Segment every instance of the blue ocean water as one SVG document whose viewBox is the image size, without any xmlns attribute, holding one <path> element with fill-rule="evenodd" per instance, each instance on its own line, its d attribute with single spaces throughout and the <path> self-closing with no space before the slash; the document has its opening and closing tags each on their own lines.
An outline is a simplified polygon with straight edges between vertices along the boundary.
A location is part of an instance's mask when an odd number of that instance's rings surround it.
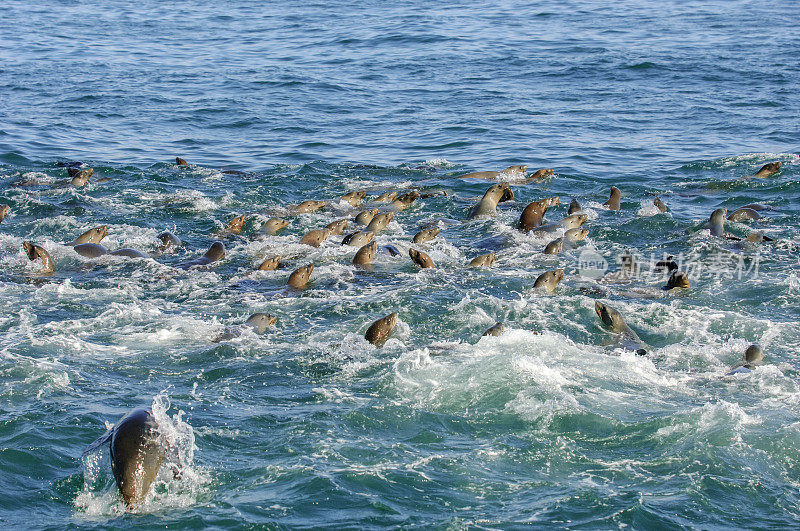
<svg viewBox="0 0 800 531">
<path fill-rule="evenodd" d="M 371 528 L 375 527 L 794 528 L 800 515 L 800 309 L 800 171 L 800 37 L 796 2 L 498 2 L 490 6 L 471 3 L 359 2 L 341 6 L 314 2 L 86 2 L 82 1 L 6 2 L 0 12 L 0 204 L 11 207 L 0 234 L 0 472 L 0 522 L 7 528 Z M 150 407 L 183 466 L 179 477 L 164 469 L 145 503 L 131 513 L 120 503 L 104 450 L 81 457 L 83 450 L 133 407 Z M 302 234 L 338 219 L 351 219 L 357 211 L 338 197 L 365 188 L 368 201 L 389 190 L 425 193 L 376 237 L 380 246 L 394 245 L 404 256 L 380 253 L 372 271 L 352 267 L 354 249 L 334 235 L 318 249 L 297 243 Z M 588 239 L 554 257 L 541 252 L 553 237 L 522 233 L 514 227 L 525 204 L 551 195 L 562 198 L 546 219 L 559 220 L 575 197 L 587 214 Z M 535 184 L 510 175 L 515 197 L 488 219 L 464 220 L 492 181 L 459 179 L 465 172 L 502 169 L 513 164 L 555 169 L 555 175 Z M 665 276 L 614 277 L 624 253 L 636 253 L 642 263 L 672 253 L 690 273 L 692 289 L 664 292 Z M 758 221 L 725 225 L 739 237 L 759 229 L 776 240 L 759 245 L 721 241 L 702 227 L 712 210 L 754 203 L 766 206 Z M 643 358 L 618 347 L 594 313 L 595 299 L 616 307 L 653 351 Z M 140 249 L 153 259 L 82 258 L 65 242 L 101 223 L 109 226 L 105 247 Z M 225 237 L 226 258 L 213 268 L 178 272 L 173 266 L 204 252 L 231 218 L 248 215 L 242 235 Z M 422 246 L 438 267 L 421 271 L 406 257 L 413 235 L 426 225 L 440 228 L 439 238 Z M 363 340 L 368 324 L 392 311 L 400 314 L 395 334 L 381 349 Z M 750 374 L 724 375 L 753 341 L 764 347 L 766 363 Z M 24 240 L 45 246 L 57 266 L 53 276 L 40 276 L 21 248 Z M 63 163 L 74 159 L 93 167 L 96 178 L 82 188 L 69 187 Z M 581 258 L 588 249 L 608 262 L 610 274 L 594 280 L 581 274 Z M 252 312 L 268 312 L 279 319 L 263 336 L 238 327 Z M 285 291 L 289 272 L 311 261 L 316 266 L 306 291 Z M 540 272 L 563 267 L 566 277 L 551 296 L 532 286 Z M 292 224 L 277 236 L 256 238 L 265 220 L 284 215 Z M 293 216 L 288 208 L 308 198 L 330 201 L 320 212 Z M 161 253 L 156 236 L 168 228 L 186 245 Z M 468 260 L 493 250 L 498 258 L 491 269 L 467 269 Z M 742 179 L 772 161 L 782 161 L 781 171 L 766 179 Z M 619 213 L 603 207 L 611 184 L 624 193 Z M 280 255 L 286 265 L 276 271 L 252 272 L 269 255 Z M 230 326 L 242 333 L 218 345 L 210 340 Z M 498 320 L 506 327 L 501 337 L 481 337 Z M 670 209 L 662 214 L 651 203 L 656 193 Z"/>
</svg>

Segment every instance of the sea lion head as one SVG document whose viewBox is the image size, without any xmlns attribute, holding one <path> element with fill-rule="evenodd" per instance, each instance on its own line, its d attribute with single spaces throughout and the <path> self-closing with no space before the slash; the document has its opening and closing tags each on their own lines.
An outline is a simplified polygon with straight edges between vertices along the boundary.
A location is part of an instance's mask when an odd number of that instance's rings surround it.
<svg viewBox="0 0 800 531">
<path fill-rule="evenodd" d="M 501 187 L 502 193 L 499 200 L 498 199 L 498 203 L 502 202 L 513 201 L 514 199 L 514 195 L 513 191 L 508 183 L 504 182 L 499 185 Z"/>
<path fill-rule="evenodd" d="M 761 347 L 756 344 L 752 344 L 745 350 L 744 356 L 745 366 L 750 365 L 752 366 L 761 364 L 763 360 L 763 351 Z"/>
<path fill-rule="evenodd" d="M 310 278 L 310 276 L 314 269 L 313 263 L 310 263 L 295 270 L 291 274 L 288 280 L 288 285 L 297 289 L 303 289 L 306 285 Z"/>
<path fill-rule="evenodd" d="M 204 256 L 210 260 L 215 261 L 221 259 L 225 256 L 225 249 L 223 243 L 219 241 L 215 241 L 210 247 Z"/>
<path fill-rule="evenodd" d="M 36 259 L 38 255 L 35 244 L 31 242 L 25 241 L 23 243 L 23 247 L 28 257 L 31 261 Z"/>
<path fill-rule="evenodd" d="M 610 190 L 610 197 L 613 199 L 619 199 L 621 196 L 621 190 L 614 186 L 612 186 Z"/>
<path fill-rule="evenodd" d="M 435 266 L 433 260 L 425 253 L 410 247 L 409 251 L 409 255 L 414 262 L 415 263 L 422 268 L 434 268 Z"/>
<path fill-rule="evenodd" d="M 175 162 L 176 160 L 176 165 L 181 166 L 188 166 L 188 162 L 185 160 L 179 157 L 176 157 Z"/>
<path fill-rule="evenodd" d="M 614 331 L 621 331 L 625 326 L 624 321 L 618 311 L 599 301 L 596 301 L 595 306 L 595 310 L 598 316 L 605 325 Z"/>
<path fill-rule="evenodd" d="M 275 233 L 281 230 L 289 225 L 289 222 L 286 220 L 281 218 L 273 217 L 265 222 L 265 226 L 269 232 Z"/>
<path fill-rule="evenodd" d="M 395 200 L 398 201 L 406 205 L 410 205 L 419 198 L 420 194 L 417 190 L 413 190 L 405 194 L 404 194 Z"/>
<path fill-rule="evenodd" d="M 527 165 L 514 165 L 507 168 L 500 173 L 506 174 L 511 173 L 521 173 L 523 174 L 527 172 Z"/>
<path fill-rule="evenodd" d="M 721 207 L 713 211 L 711 215 L 709 220 L 711 224 L 723 223 L 727 215 L 727 207 Z"/>
<path fill-rule="evenodd" d="M 395 327 L 398 317 L 397 313 L 394 312 L 372 323 L 365 333 L 365 339 L 374 345 L 379 347 L 388 339 Z"/>
<path fill-rule="evenodd" d="M 226 228 L 232 233 L 236 234 L 240 233 L 246 221 L 246 215 L 242 215 L 232 219 L 228 224 Z"/>
<path fill-rule="evenodd" d="M 338 220 L 331 223 L 325 227 L 330 230 L 332 234 L 337 235 L 341 235 L 347 227 L 348 223 L 347 219 L 341 219 L 343 220 Z"/>
<path fill-rule="evenodd" d="M 504 330 L 504 326 L 502 322 L 498 322 L 484 332 L 483 336 L 493 336 L 497 337 L 501 336 Z"/>
<path fill-rule="evenodd" d="M 664 288 L 668 290 L 675 288 L 683 288 L 687 289 L 690 288 L 690 281 L 688 275 L 684 272 L 675 270 L 677 271 L 673 271 L 668 280 L 667 286 Z"/>
<path fill-rule="evenodd" d="M 276 317 L 266 313 L 254 313 L 244 322 L 254 330 L 256 334 L 263 334 L 268 327 L 274 325 L 278 321 Z"/>
<path fill-rule="evenodd" d="M 271 271 L 277 269 L 280 263 L 280 256 L 274 256 L 264 260 L 259 266 L 257 270 L 266 271 Z"/>
<path fill-rule="evenodd" d="M 577 228 L 568 229 L 564 234 L 564 238 L 572 242 L 581 241 L 585 239 L 589 234 L 589 230 L 584 228 L 577 227 Z"/>
<path fill-rule="evenodd" d="M 363 246 L 359 249 L 354 257 L 353 261 L 354 265 L 371 265 L 377 253 L 377 242 L 373 240 Z"/>
</svg>

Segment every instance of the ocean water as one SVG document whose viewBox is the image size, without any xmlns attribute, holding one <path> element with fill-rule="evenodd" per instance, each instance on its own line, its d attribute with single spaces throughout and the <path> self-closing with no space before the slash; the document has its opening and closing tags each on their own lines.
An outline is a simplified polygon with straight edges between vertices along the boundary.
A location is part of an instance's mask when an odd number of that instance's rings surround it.
<svg viewBox="0 0 800 531">
<path fill-rule="evenodd" d="M 0 224 L 0 505 L 3 528 L 517 528 L 793 528 L 800 517 L 800 233 L 800 36 L 795 2 L 498 2 L 494 4 L 401 2 L 316 3 L 86 2 L 6 2 L 0 12 L 0 200 L 11 212 Z M 81 455 L 90 444 L 135 406 L 151 408 L 181 474 L 164 467 L 144 504 L 128 512 L 117 496 L 106 447 Z M 358 212 L 339 197 L 359 188 L 369 191 L 365 205 L 384 191 L 418 189 L 429 195 L 400 212 L 376 240 L 401 250 L 401 257 L 379 252 L 372 270 L 352 267 L 354 251 L 334 235 L 318 249 L 298 243 L 302 234 Z M 573 197 L 585 208 L 589 237 L 558 255 L 542 254 L 553 235 L 524 234 L 514 227 L 525 204 L 552 195 L 561 199 L 545 219 L 559 221 Z M 554 175 L 534 184 L 509 175 L 515 197 L 488 219 L 465 219 L 492 181 L 458 179 L 469 171 L 502 169 L 513 164 L 555 169 Z M 775 240 L 758 245 L 714 238 L 704 226 L 712 210 L 764 204 L 759 221 L 725 224 L 738 237 L 759 229 Z M 65 242 L 101 223 L 108 225 L 107 248 L 137 248 L 153 258 L 81 257 Z M 652 350 L 646 357 L 621 348 L 593 311 L 596 299 L 615 307 Z M 223 238 L 227 256 L 213 267 L 183 271 L 173 267 L 204 252 L 231 218 L 248 215 L 242 234 Z M 664 291 L 665 275 L 651 272 L 650 264 L 672 254 L 690 274 L 692 289 Z M 406 257 L 413 235 L 426 225 L 440 228 L 439 238 L 421 246 L 437 266 L 422 271 Z M 392 311 L 400 315 L 393 336 L 379 349 L 363 339 L 368 324 Z M 764 348 L 765 364 L 749 374 L 725 375 L 754 341 Z M 35 241 L 50 252 L 57 270 L 49 277 L 23 253 L 22 241 Z M 63 163 L 76 159 L 93 168 L 96 178 L 80 189 L 69 186 Z M 261 336 L 240 326 L 252 312 L 269 312 L 278 322 Z M 315 267 L 307 290 L 286 290 L 288 273 L 311 261 Z M 552 295 L 532 286 L 539 273 L 559 267 L 566 275 Z M 276 237 L 254 238 L 265 220 L 285 215 L 292 223 Z M 643 271 L 632 279 L 618 275 L 624 253 L 636 254 Z M 184 240 L 183 247 L 162 252 L 155 237 L 167 228 Z M 317 213 L 292 215 L 289 208 L 308 198 L 329 201 Z M 498 255 L 493 268 L 468 269 L 469 260 L 491 250 Z M 783 162 L 779 172 L 765 179 L 743 179 L 773 160 Z M 252 272 L 263 259 L 276 254 L 285 261 L 277 271 Z M 618 213 L 603 206 L 612 184 L 623 191 Z M 600 256 L 608 270 L 587 273 L 587 258 Z M 212 343 L 226 327 L 241 331 L 234 340 Z M 498 320 L 506 327 L 499 338 L 481 335 Z M 664 214 L 651 205 L 656 194 L 670 207 Z"/>
</svg>

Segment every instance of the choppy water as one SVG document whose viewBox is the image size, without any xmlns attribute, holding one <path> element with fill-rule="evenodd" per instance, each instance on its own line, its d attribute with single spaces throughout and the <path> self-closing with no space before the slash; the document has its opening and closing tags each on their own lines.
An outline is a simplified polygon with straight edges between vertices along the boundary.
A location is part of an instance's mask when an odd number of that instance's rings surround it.
<svg viewBox="0 0 800 531">
<path fill-rule="evenodd" d="M 216 8 L 196 2 L 156 3 L 9 2 L 0 10 L 0 202 L 12 208 L 0 230 L 0 487 L 0 521 L 5 527 L 191 528 L 244 526 L 357 528 L 390 526 L 506 528 L 519 524 L 570 527 L 795 527 L 800 513 L 800 315 L 798 102 L 800 37 L 793 3 L 564 3 L 476 5 L 276 3 L 264 6 L 235 1 Z M 336 198 L 351 190 L 386 191 L 416 188 L 450 193 L 420 200 L 397 216 L 377 240 L 406 252 L 417 229 L 434 222 L 441 237 L 424 247 L 438 268 L 421 271 L 406 258 L 379 254 L 372 272 L 350 266 L 354 251 L 335 236 L 317 250 L 297 243 L 303 233 L 354 213 Z M 178 479 L 165 471 L 136 515 L 123 512 L 104 451 L 81 458 L 82 451 L 130 408 L 151 406 L 165 435 L 178 449 L 185 469 Z M 622 252 L 680 256 L 693 274 L 691 291 L 663 292 L 664 276 L 594 282 L 578 275 L 578 258 L 593 247 L 616 269 Z M 513 226 L 527 203 L 554 194 L 562 198 L 546 217 L 557 221 L 575 196 L 588 212 L 588 240 L 556 257 L 541 254 L 549 238 L 519 233 Z M 489 220 L 463 221 L 490 182 L 459 180 L 457 174 L 524 163 L 556 169 L 556 176 L 538 184 L 511 183 L 516 197 Z M 100 223 L 109 225 L 105 246 L 157 253 L 156 234 L 170 228 L 187 245 L 152 259 L 82 258 L 64 243 Z M 777 241 L 759 246 L 721 242 L 700 227 L 714 207 L 768 204 L 764 220 L 727 227 L 738 235 L 761 229 Z M 593 313 L 596 298 L 615 306 L 654 351 L 645 358 L 606 345 L 612 337 Z M 225 238 L 226 258 L 213 269 L 177 273 L 172 266 L 203 252 L 232 216 L 249 215 L 242 236 Z M 250 239 L 265 220 L 308 197 L 333 201 L 321 212 L 293 217 L 285 232 L 260 242 Z M 214 345 L 210 339 L 259 310 L 278 316 L 276 327 Z M 80 159 L 111 180 L 77 189 L 60 185 L 67 173 L 57 162 Z M 378 350 L 362 338 L 368 324 L 394 310 L 401 317 L 392 340 Z M 750 374 L 722 377 L 752 341 L 763 345 L 768 363 Z M 45 246 L 57 264 L 54 276 L 39 277 L 21 248 L 27 239 Z M 309 288 L 298 294 L 282 290 L 291 269 L 310 261 L 316 265 Z M 560 266 L 567 274 L 552 296 L 531 287 L 538 274 Z M 495 250 L 498 262 L 488 271 L 465 268 L 469 258 Z M 275 253 L 287 260 L 279 271 L 250 273 L 260 260 Z M 776 159 L 784 166 L 766 180 L 739 180 Z M 624 191 L 620 213 L 603 208 L 611 183 Z M 502 337 L 480 337 L 496 320 L 506 323 Z M 671 208 L 665 215 L 651 205 L 654 192 Z M 177 154 L 193 163 L 184 169 L 171 164 Z"/>
</svg>

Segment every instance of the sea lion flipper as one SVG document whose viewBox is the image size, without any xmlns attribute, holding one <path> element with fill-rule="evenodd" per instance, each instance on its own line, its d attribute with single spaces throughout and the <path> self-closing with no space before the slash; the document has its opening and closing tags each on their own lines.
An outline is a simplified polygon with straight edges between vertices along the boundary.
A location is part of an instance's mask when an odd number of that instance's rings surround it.
<svg viewBox="0 0 800 531">
<path fill-rule="evenodd" d="M 82 458 L 89 454 L 99 447 L 109 442 L 113 433 L 113 430 L 107 430 L 106 433 L 101 436 L 92 443 L 82 452 L 81 456 Z"/>
</svg>

